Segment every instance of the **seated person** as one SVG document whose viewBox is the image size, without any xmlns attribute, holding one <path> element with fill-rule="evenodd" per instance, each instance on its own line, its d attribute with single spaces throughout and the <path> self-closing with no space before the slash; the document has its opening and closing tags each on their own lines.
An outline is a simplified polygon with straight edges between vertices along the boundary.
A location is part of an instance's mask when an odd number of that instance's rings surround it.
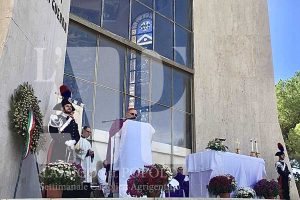
<svg viewBox="0 0 300 200">
<path fill-rule="evenodd" d="M 173 178 L 178 181 L 179 185 L 180 186 L 176 189 L 170 190 L 170 194 L 167 193 L 166 196 L 173 197 L 188 197 L 189 195 L 189 181 L 188 176 L 184 175 L 183 174 L 183 169 L 182 167 L 178 167 L 176 176 Z"/>
</svg>

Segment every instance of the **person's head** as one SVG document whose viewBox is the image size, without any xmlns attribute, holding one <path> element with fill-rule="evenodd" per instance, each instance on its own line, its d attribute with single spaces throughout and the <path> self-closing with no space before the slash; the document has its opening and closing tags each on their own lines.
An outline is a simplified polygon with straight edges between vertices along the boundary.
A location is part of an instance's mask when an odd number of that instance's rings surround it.
<svg viewBox="0 0 300 200">
<path fill-rule="evenodd" d="M 177 169 L 177 173 L 179 173 L 183 174 L 183 167 L 178 167 Z"/>
<path fill-rule="evenodd" d="M 105 159 L 103 162 L 104 163 L 102 163 L 104 168 L 106 168 L 108 163 Z"/>
<path fill-rule="evenodd" d="M 136 119 L 137 117 L 137 111 L 133 108 L 129 108 L 127 112 L 126 113 L 126 119 Z"/>
<path fill-rule="evenodd" d="M 82 132 L 82 136 L 85 138 L 87 138 L 91 135 L 92 131 L 91 133 L 91 128 L 87 126 L 84 126 Z"/>
<path fill-rule="evenodd" d="M 285 155 L 284 152 L 280 151 L 278 152 L 274 155 L 279 157 L 279 160 L 284 160 L 285 159 Z"/>
<path fill-rule="evenodd" d="M 63 110 L 64 113 L 69 114 L 70 114 L 75 111 L 75 109 L 72 105 L 72 102 L 68 99 L 63 99 L 61 103 Z"/>
<path fill-rule="evenodd" d="M 285 154 L 283 154 L 279 156 L 279 160 L 284 160 L 285 158 Z"/>
<path fill-rule="evenodd" d="M 275 156 L 278 156 L 279 158 L 279 160 L 284 160 L 285 156 L 284 152 L 284 148 L 282 144 L 280 143 L 278 143 L 277 146 L 279 150 L 280 151 L 276 152 Z"/>
</svg>

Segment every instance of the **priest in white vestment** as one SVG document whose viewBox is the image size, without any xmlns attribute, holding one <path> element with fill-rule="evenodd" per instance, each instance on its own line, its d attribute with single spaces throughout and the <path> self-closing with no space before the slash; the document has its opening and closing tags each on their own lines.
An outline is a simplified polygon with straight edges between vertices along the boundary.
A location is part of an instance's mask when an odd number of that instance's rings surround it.
<svg viewBox="0 0 300 200">
<path fill-rule="evenodd" d="M 76 157 L 76 163 L 81 165 L 83 169 L 84 173 L 84 184 L 83 186 L 88 188 L 84 188 L 86 194 L 83 196 L 88 198 L 91 190 L 90 189 L 90 185 L 92 182 L 92 170 L 91 170 L 93 158 L 94 158 L 94 153 L 91 148 L 91 144 L 87 139 L 91 134 L 91 130 L 89 127 L 85 126 L 83 129 L 81 137 L 75 147 Z"/>
<path fill-rule="evenodd" d="M 144 168 L 144 165 L 148 165 L 152 164 L 152 151 L 151 146 L 152 140 L 152 136 L 155 132 L 154 128 L 148 123 L 140 122 L 129 119 L 124 122 L 122 127 L 112 138 L 112 147 L 111 152 L 113 152 L 113 156 L 111 157 L 111 161 L 114 170 L 119 170 L 119 198 L 127 197 L 127 181 L 130 175 L 140 168 Z"/>
</svg>

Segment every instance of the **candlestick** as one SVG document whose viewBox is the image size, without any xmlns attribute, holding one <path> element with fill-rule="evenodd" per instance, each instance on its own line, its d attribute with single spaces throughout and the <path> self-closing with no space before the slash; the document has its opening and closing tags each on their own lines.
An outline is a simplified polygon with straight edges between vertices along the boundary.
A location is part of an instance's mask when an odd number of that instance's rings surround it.
<svg viewBox="0 0 300 200">
<path fill-rule="evenodd" d="M 251 145 L 251 152 L 253 152 L 254 151 L 253 140 L 254 139 L 250 139 Z"/>
<path fill-rule="evenodd" d="M 255 139 L 255 144 L 256 152 L 258 152 L 258 144 L 256 140 Z"/>
<path fill-rule="evenodd" d="M 238 139 L 236 140 L 237 148 L 238 150 L 239 148 L 240 143 Z"/>
</svg>

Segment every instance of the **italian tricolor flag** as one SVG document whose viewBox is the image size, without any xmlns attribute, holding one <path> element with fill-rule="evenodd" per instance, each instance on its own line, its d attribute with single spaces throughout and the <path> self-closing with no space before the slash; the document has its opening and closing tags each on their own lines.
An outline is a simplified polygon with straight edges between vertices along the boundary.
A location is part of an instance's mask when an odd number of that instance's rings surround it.
<svg viewBox="0 0 300 200">
<path fill-rule="evenodd" d="M 27 157 L 30 151 L 32 142 L 33 131 L 35 128 L 35 122 L 34 113 L 31 111 L 29 111 L 27 127 L 26 137 L 25 146 L 25 150 L 23 158 L 24 160 Z"/>
</svg>

